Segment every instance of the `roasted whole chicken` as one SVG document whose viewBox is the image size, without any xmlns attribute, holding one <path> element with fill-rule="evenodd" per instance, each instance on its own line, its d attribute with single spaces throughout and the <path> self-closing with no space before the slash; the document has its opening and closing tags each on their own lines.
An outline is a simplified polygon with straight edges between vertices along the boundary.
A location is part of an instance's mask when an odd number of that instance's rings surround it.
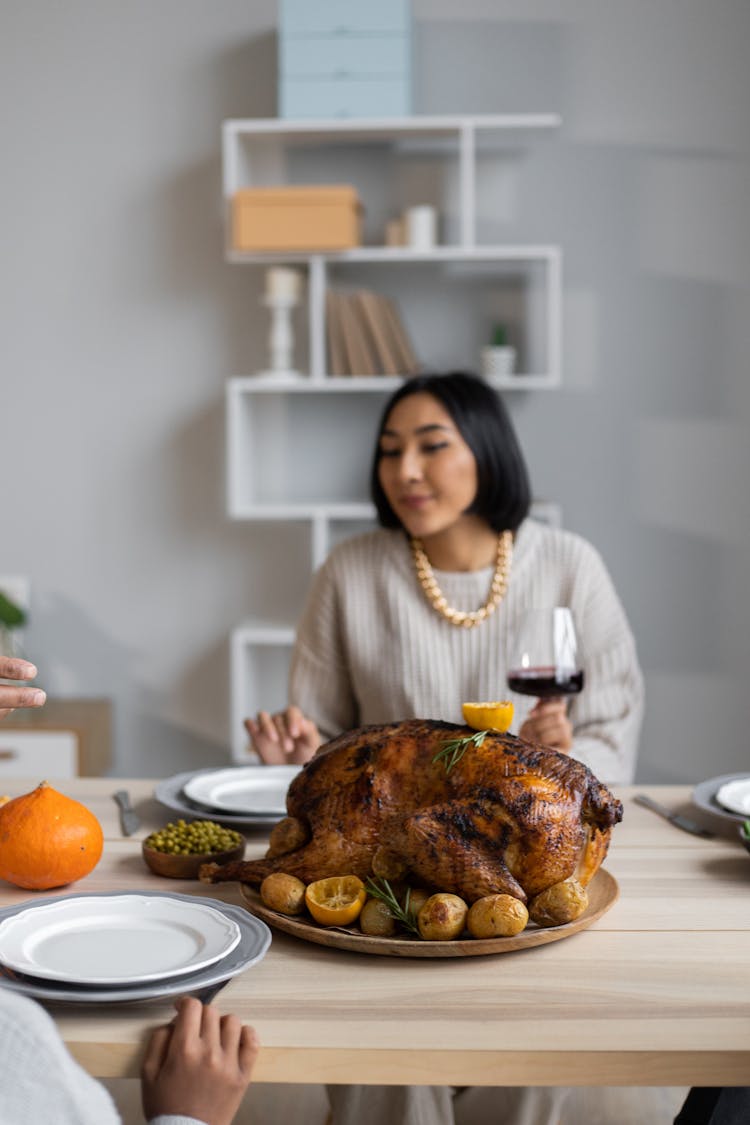
<svg viewBox="0 0 750 1125">
<path fill-rule="evenodd" d="M 457 894 L 470 903 L 490 894 L 506 893 L 525 902 L 554 885 L 573 878 L 585 887 L 605 857 L 613 827 L 622 819 L 622 805 L 585 765 L 570 757 L 506 734 L 489 732 L 480 746 L 471 743 L 450 771 L 443 760 L 434 760 L 446 741 L 476 734 L 469 728 L 437 721 L 413 720 L 350 730 L 325 745 L 292 782 L 287 795 L 288 816 L 273 829 L 267 858 L 202 868 L 201 877 L 209 883 L 235 879 L 257 887 L 270 872 L 283 871 L 307 883 L 332 875 L 380 876 L 390 879 L 408 878 L 411 882 Z"/>
</svg>

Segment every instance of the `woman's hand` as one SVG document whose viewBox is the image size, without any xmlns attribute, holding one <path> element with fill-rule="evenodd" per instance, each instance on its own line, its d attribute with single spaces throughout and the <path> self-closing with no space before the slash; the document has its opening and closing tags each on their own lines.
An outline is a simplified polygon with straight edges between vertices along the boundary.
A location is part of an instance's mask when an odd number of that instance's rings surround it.
<svg viewBox="0 0 750 1125">
<path fill-rule="evenodd" d="M 216 1008 L 189 997 L 182 997 L 176 1003 L 177 1015 L 170 1025 L 159 1028 L 154 1032 L 146 1050 L 141 1070 L 143 1110 L 147 1120 L 160 1115 L 182 1115 L 215 1125 L 230 1125 L 249 1085 L 259 1050 L 259 1041 L 254 1030 L 232 1015 L 220 1015 Z"/>
<path fill-rule="evenodd" d="M 567 714 L 566 702 L 562 697 L 538 701 L 520 728 L 519 737 L 549 747 L 566 754 L 573 748 L 573 729 Z"/>
<path fill-rule="evenodd" d="M 312 758 L 320 745 L 322 740 L 315 723 L 304 715 L 298 707 L 290 706 L 285 710 L 272 715 L 264 711 L 259 712 L 256 720 L 249 718 L 245 720 L 245 726 L 251 738 L 252 746 L 264 764 L 304 764 Z"/>
<path fill-rule="evenodd" d="M 44 691 L 37 688 L 0 684 L 0 719 L 4 718 L 17 708 L 26 708 L 41 707 L 47 698 Z M 0 657 L 0 679 L 9 679 L 21 681 L 32 680 L 37 676 L 37 668 L 29 662 L 18 658 Z"/>
</svg>

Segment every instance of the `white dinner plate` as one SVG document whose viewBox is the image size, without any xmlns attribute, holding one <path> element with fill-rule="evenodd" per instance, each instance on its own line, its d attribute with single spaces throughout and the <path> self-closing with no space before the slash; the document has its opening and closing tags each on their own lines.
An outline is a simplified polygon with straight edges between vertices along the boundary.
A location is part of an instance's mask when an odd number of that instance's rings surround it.
<svg viewBox="0 0 750 1125">
<path fill-rule="evenodd" d="M 285 814 L 284 812 L 264 816 L 232 813 L 221 810 L 212 810 L 188 798 L 184 791 L 184 786 L 194 778 L 211 773 L 216 773 L 216 769 L 205 769 L 198 771 L 186 771 L 158 781 L 154 789 L 154 797 L 162 805 L 188 819 L 205 819 L 208 815 L 225 825 L 236 827 L 244 832 L 271 827 L 277 823 Z"/>
<path fill-rule="evenodd" d="M 267 925 L 247 912 L 244 908 L 213 900 L 213 907 L 238 925 L 241 936 L 239 942 L 230 953 L 200 970 L 153 982 L 123 985 L 118 987 L 77 985 L 73 983 L 39 980 L 33 977 L 16 974 L 0 965 L 0 987 L 46 1002 L 74 1003 L 88 1005 L 138 1003 L 160 1000 L 177 995 L 201 993 L 245 971 L 262 960 L 271 944 L 271 933 Z M 26 902 L 0 910 L 0 922 L 29 909 L 40 909 L 56 899 L 45 899 L 35 902 L 30 908 Z M 144 891 L 142 896 L 166 898 L 178 901 L 196 901 L 180 894 Z M 130 892 L 113 892 L 109 897 L 121 897 Z M 75 897 L 84 899 L 91 896 L 81 895 Z"/>
<path fill-rule="evenodd" d="M 134 894 L 118 896 L 92 896 L 51 900 L 44 908 L 30 908 L 0 923 L 0 962 L 13 970 L 39 979 L 98 986 L 142 983 L 192 973 L 225 957 L 240 941 L 240 931 L 236 922 L 202 900 L 175 900 L 164 897 Z"/>
<path fill-rule="evenodd" d="M 750 818 L 750 777 L 746 777 L 727 782 L 721 785 L 716 794 L 716 800 L 725 810 Z"/>
<path fill-rule="evenodd" d="M 286 796 L 289 785 L 303 767 L 295 765 L 237 767 L 196 775 L 184 785 L 184 793 L 189 799 L 210 809 L 250 816 L 284 816 L 286 811 Z"/>
<path fill-rule="evenodd" d="M 750 814 L 732 811 L 719 801 L 719 792 L 727 786 L 736 782 L 745 781 L 750 781 L 750 774 L 745 772 L 719 776 L 706 780 L 695 787 L 692 794 L 692 801 L 699 808 L 716 816 L 739 823 L 742 823 L 750 818 Z"/>
</svg>

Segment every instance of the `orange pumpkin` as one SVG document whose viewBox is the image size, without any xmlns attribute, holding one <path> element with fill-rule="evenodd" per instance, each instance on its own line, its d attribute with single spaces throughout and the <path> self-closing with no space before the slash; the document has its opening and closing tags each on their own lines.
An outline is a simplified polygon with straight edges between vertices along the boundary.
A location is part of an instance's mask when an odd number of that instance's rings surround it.
<svg viewBox="0 0 750 1125">
<path fill-rule="evenodd" d="M 99 861 L 103 848 L 103 832 L 98 819 L 81 803 L 57 791 L 45 781 L 29 793 L 15 798 L 0 807 L 0 878 L 24 889 L 45 890 L 65 885 L 89 874 Z"/>
</svg>

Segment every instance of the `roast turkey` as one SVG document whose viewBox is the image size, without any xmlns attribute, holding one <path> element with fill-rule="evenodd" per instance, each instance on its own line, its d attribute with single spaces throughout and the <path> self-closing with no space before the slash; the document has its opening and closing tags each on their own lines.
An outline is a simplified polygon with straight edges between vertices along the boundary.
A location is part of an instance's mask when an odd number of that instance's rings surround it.
<svg viewBox="0 0 750 1125">
<path fill-rule="evenodd" d="M 574 878 L 585 887 L 605 857 L 613 828 L 622 818 L 622 805 L 582 762 L 508 734 L 488 733 L 480 746 L 470 742 L 452 769 L 438 755 L 447 741 L 475 735 L 469 728 L 437 721 L 413 720 L 350 730 L 324 746 L 292 782 L 287 795 L 287 817 L 274 829 L 267 858 L 203 869 L 201 877 L 208 881 L 240 880 L 256 887 L 271 872 L 284 871 L 307 883 L 332 875 L 403 877 L 421 885 L 457 894 L 470 903 L 488 894 L 507 893 L 525 902 L 553 885 Z"/>
</svg>

